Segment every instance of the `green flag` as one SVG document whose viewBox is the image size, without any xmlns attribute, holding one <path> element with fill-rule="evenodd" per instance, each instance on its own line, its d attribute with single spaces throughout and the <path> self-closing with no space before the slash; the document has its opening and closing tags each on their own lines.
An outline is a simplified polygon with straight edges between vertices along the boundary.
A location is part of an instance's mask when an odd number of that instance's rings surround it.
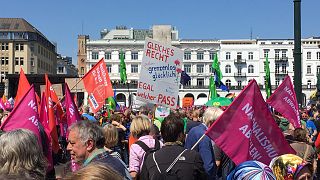
<svg viewBox="0 0 320 180">
<path fill-rule="evenodd" d="M 124 61 L 124 55 L 122 51 L 120 53 L 120 73 L 121 83 L 126 83 L 127 79 L 126 70 L 126 65 Z"/>
<path fill-rule="evenodd" d="M 215 79 L 216 77 L 215 81 L 217 82 L 220 82 L 221 81 L 223 76 L 222 75 L 220 68 L 220 66 L 218 60 L 217 53 L 215 53 L 214 58 L 212 65 L 212 67 L 215 73 Z"/>
<path fill-rule="evenodd" d="M 111 96 L 107 98 L 108 109 L 110 109 L 114 111 L 116 110 L 116 103 L 113 97 L 111 97 Z"/>
<path fill-rule="evenodd" d="M 214 80 L 212 76 L 210 76 L 210 86 L 209 84 L 210 92 L 210 99 L 213 99 L 217 97 L 216 85 L 215 84 Z"/>
<path fill-rule="evenodd" d="M 266 72 L 265 77 L 265 86 L 267 97 L 268 98 L 270 97 L 271 93 L 271 85 L 270 74 L 270 70 L 269 65 L 268 56 L 266 56 L 265 67 L 265 74 Z"/>
</svg>

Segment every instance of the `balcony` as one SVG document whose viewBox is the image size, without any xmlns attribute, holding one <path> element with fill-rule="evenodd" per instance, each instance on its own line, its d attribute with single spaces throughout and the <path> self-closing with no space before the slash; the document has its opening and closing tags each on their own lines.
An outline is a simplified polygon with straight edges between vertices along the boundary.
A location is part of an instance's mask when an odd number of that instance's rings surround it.
<svg viewBox="0 0 320 180">
<path fill-rule="evenodd" d="M 182 87 L 185 89 L 209 89 L 209 86 L 204 86 L 206 85 L 201 86 L 187 85 Z"/>
<path fill-rule="evenodd" d="M 112 84 L 113 88 L 122 89 L 129 89 L 127 88 L 132 89 L 137 89 L 137 84 L 128 83 L 130 84 L 128 85 L 129 84 L 124 84 L 114 83 Z"/>
<path fill-rule="evenodd" d="M 275 71 L 275 75 L 287 75 L 288 73 L 288 71 Z"/>
<path fill-rule="evenodd" d="M 245 78 L 246 77 L 246 73 L 234 73 L 234 77 Z"/>
<path fill-rule="evenodd" d="M 275 63 L 286 62 L 288 62 L 288 57 L 278 57 L 280 58 L 275 58 Z"/>
<path fill-rule="evenodd" d="M 234 59 L 234 64 L 246 64 L 246 59 Z"/>
</svg>

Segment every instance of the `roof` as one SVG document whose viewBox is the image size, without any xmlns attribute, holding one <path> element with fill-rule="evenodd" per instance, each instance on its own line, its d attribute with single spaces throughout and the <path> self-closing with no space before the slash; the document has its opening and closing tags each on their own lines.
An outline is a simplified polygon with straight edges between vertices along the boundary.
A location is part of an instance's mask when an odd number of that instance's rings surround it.
<svg viewBox="0 0 320 180">
<path fill-rule="evenodd" d="M 38 33 L 42 35 L 43 34 L 39 31 L 28 22 L 25 19 L 21 18 L 0 18 L 0 31 L 15 32 L 33 32 Z"/>
</svg>

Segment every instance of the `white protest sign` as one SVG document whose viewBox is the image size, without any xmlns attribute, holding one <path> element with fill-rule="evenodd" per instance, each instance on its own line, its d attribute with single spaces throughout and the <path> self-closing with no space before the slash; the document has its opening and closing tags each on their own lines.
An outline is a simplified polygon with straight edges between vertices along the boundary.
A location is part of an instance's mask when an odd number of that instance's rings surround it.
<svg viewBox="0 0 320 180">
<path fill-rule="evenodd" d="M 165 106 L 171 108 L 176 108 L 177 106 L 178 97 L 180 80 L 182 69 L 182 65 L 183 51 L 175 47 L 155 41 L 149 38 L 146 38 L 144 49 L 144 55 L 142 60 L 141 67 L 140 76 L 137 91 L 137 99 L 142 101 Z"/>
</svg>

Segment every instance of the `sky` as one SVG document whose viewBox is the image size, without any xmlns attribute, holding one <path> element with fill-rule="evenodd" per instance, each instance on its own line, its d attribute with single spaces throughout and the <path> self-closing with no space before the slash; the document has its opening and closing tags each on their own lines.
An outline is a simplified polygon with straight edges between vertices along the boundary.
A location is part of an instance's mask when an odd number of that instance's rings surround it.
<svg viewBox="0 0 320 180">
<path fill-rule="evenodd" d="M 67 56 L 71 56 L 75 65 L 77 58 L 77 35 L 82 34 L 89 35 L 92 40 L 99 39 L 101 29 L 114 29 L 116 26 L 121 25 L 131 28 L 138 29 L 148 29 L 157 24 L 168 24 L 177 28 L 179 32 L 179 39 L 250 39 L 252 33 L 252 38 L 277 39 L 294 39 L 293 29 L 294 5 L 293 0 L 154 0 L 93 0 L 89 1 L 83 0 L 54 0 L 50 1 L 32 0 L 12 0 L 9 2 L 4 0 L 0 0 L 1 8 L 0 17 L 13 18 L 24 18 L 46 36 L 49 40 L 57 43 L 58 53 Z M 301 29 L 302 38 L 314 36 L 320 36 L 320 22 L 319 17 L 320 0 L 301 0 Z"/>
</svg>

